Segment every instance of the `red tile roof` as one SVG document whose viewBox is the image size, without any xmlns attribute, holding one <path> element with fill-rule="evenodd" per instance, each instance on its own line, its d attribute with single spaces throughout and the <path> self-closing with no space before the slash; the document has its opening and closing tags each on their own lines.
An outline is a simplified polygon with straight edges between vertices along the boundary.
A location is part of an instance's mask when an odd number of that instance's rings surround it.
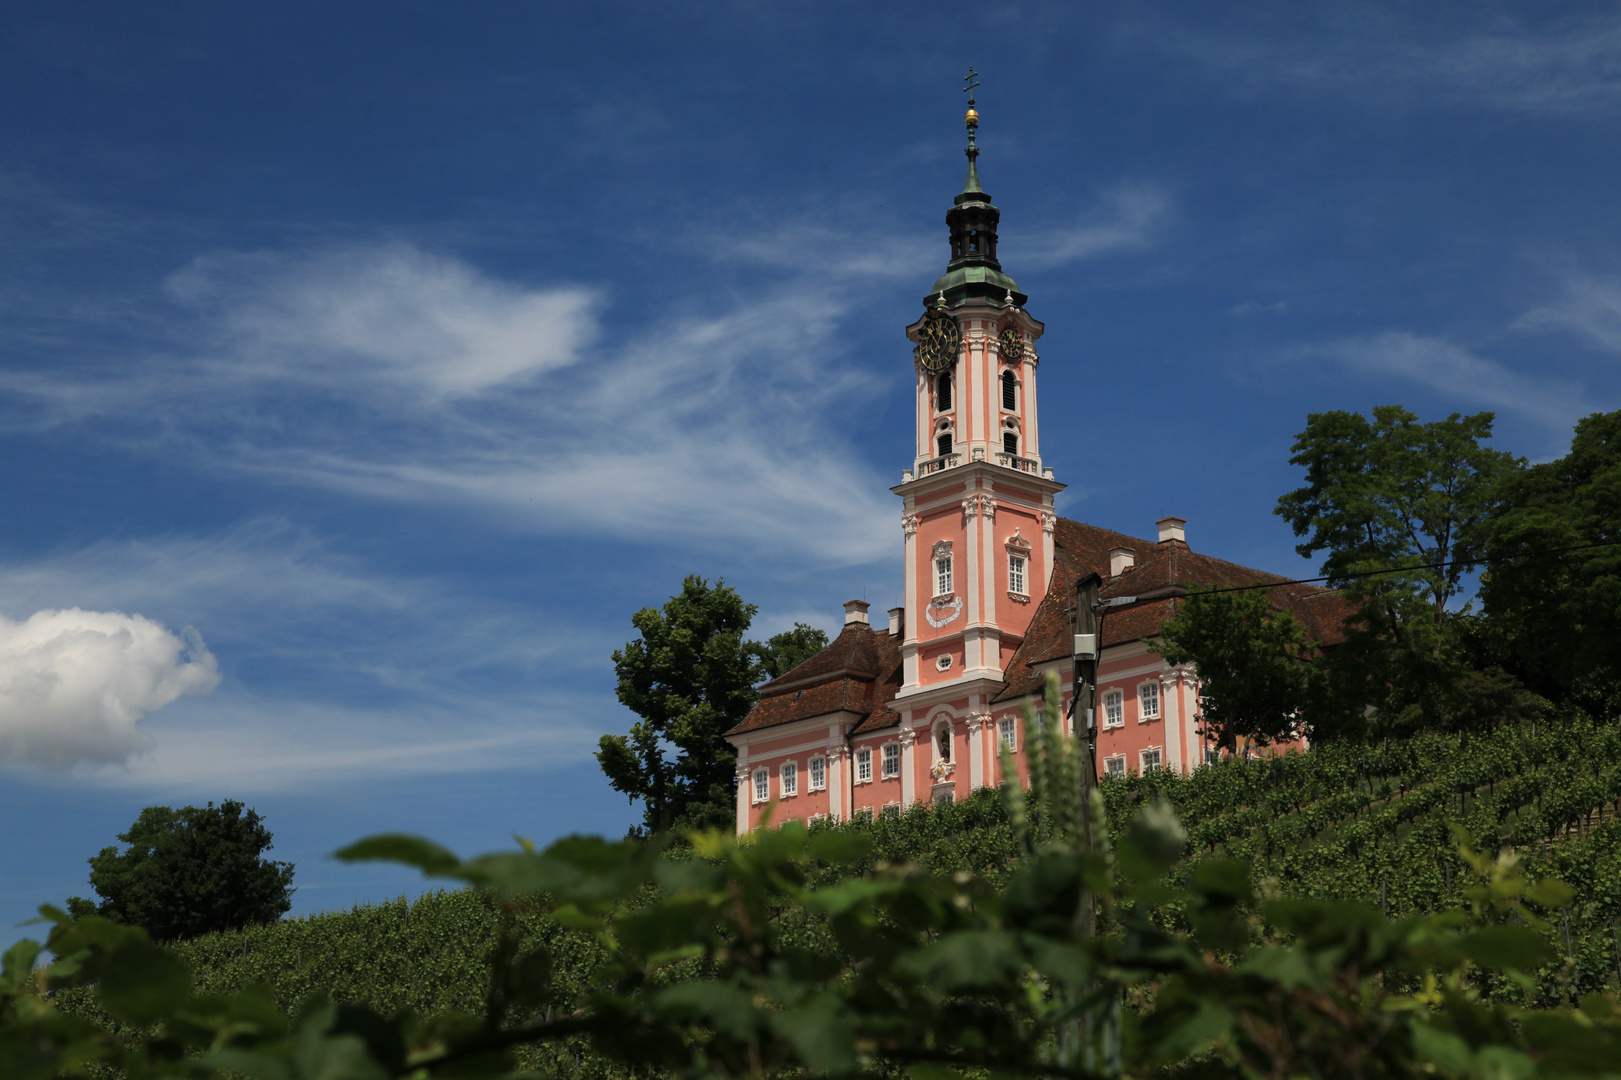
<svg viewBox="0 0 1621 1080">
<path fill-rule="evenodd" d="M 1139 596 L 1142 600 L 1122 609 L 1111 609 L 1103 620 L 1101 645 L 1105 648 L 1154 636 L 1176 613 L 1190 586 L 1243 585 L 1284 582 L 1289 579 L 1194 552 L 1182 541 L 1155 542 L 1060 518 L 1055 529 L 1055 566 L 1049 589 L 1004 674 L 1005 688 L 994 700 L 1003 701 L 1033 693 L 1041 682 L 1035 666 L 1069 656 L 1072 647 L 1068 606 L 1075 583 L 1094 570 L 1105 578 L 1099 598 Z M 1304 624 L 1314 641 L 1331 646 L 1343 640 L 1343 625 L 1356 608 L 1335 591 L 1307 585 L 1282 585 L 1268 593 L 1275 606 L 1291 610 Z M 1136 566 L 1111 579 L 1108 575 L 1108 552 L 1123 547 L 1135 553 Z"/>
<path fill-rule="evenodd" d="M 1243 585 L 1284 582 L 1285 578 L 1194 552 L 1182 541 L 1155 542 L 1060 517 L 1055 525 L 1055 563 L 1047 591 L 1004 674 L 1005 688 L 994 700 L 1005 701 L 1032 693 L 1040 686 L 1036 665 L 1070 656 L 1071 627 L 1067 608 L 1076 583 L 1094 571 L 1104 578 L 1100 597 L 1139 596 L 1139 602 L 1109 611 L 1103 621 L 1101 645 L 1108 647 L 1154 636 L 1177 611 L 1190 586 Z M 865 624 L 849 624 L 825 649 L 761 688 L 758 704 L 728 735 L 741 734 L 844 710 L 861 715 L 853 733 L 895 725 L 899 718 L 888 707 L 902 683 L 899 641 Z M 1331 646 L 1343 640 L 1343 626 L 1356 607 L 1335 591 L 1307 585 L 1281 585 L 1268 593 L 1275 606 L 1293 611 L 1316 642 Z M 1108 577 L 1109 553 L 1118 547 L 1133 551 L 1137 564 L 1117 577 Z"/>
<path fill-rule="evenodd" d="M 725 734 L 735 735 L 840 711 L 862 714 L 864 726 L 874 712 L 887 716 L 887 706 L 900 686 L 901 655 L 897 641 L 884 630 L 875 630 L 867 624 L 851 623 L 821 651 L 760 688 L 760 698 L 746 718 Z M 895 718 L 890 716 L 886 723 L 895 723 Z"/>
</svg>

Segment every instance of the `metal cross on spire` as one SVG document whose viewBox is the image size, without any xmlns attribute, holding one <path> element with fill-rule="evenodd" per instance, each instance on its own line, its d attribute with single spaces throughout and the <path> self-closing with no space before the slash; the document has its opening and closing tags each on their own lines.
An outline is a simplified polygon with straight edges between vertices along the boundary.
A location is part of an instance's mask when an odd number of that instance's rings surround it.
<svg viewBox="0 0 1621 1080">
<path fill-rule="evenodd" d="M 968 108 L 965 118 L 968 131 L 969 144 L 967 153 L 971 160 L 977 156 L 977 147 L 975 138 L 979 116 L 975 107 L 975 89 L 980 85 L 977 71 L 970 66 L 968 75 L 964 77 L 965 86 L 963 90 L 968 94 Z"/>
</svg>

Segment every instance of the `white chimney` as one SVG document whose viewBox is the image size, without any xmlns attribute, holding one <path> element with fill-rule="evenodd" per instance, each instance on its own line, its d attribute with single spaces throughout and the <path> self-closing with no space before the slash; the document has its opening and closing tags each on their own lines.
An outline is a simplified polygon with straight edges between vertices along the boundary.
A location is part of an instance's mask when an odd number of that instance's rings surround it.
<svg viewBox="0 0 1621 1080">
<path fill-rule="evenodd" d="M 1177 541 L 1186 544 L 1185 526 L 1187 520 L 1174 516 L 1168 516 L 1157 520 L 1159 542 L 1163 544 L 1169 541 Z"/>
<path fill-rule="evenodd" d="M 894 637 L 903 637 L 904 625 L 904 607 L 894 607 L 888 610 L 889 626 L 889 636 Z"/>
<path fill-rule="evenodd" d="M 1123 547 L 1116 547 L 1109 552 L 1110 577 L 1117 577 L 1125 571 L 1134 567 L 1135 561 L 1135 554 L 1132 549 Z"/>
<path fill-rule="evenodd" d="M 843 605 L 845 612 L 845 626 L 854 624 L 869 625 L 868 611 L 870 606 L 868 602 L 861 600 L 852 600 Z"/>
</svg>

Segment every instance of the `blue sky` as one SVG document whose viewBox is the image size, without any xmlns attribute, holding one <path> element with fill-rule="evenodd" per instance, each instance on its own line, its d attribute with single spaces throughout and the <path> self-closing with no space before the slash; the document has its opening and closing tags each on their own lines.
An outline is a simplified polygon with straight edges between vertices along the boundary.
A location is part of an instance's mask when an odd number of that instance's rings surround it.
<svg viewBox="0 0 1621 1080">
<path fill-rule="evenodd" d="M 804 620 L 832 629 L 845 598 L 893 604 L 900 588 L 898 507 L 887 489 L 911 461 L 910 349 L 902 333 L 946 259 L 943 213 L 962 182 L 962 72 L 981 70 L 981 177 L 1003 211 L 1001 256 L 1043 322 L 1043 453 L 1068 487 L 1065 514 L 1143 536 L 1167 512 L 1186 516 L 1195 549 L 1284 572 L 1308 570 L 1271 505 L 1298 481 L 1287 448 L 1309 412 L 1402 403 L 1425 417 L 1494 409 L 1500 446 L 1535 460 L 1560 455 L 1579 415 L 1621 407 L 1621 243 L 1617 239 L 1621 10 L 1615 4 L 1339 4 L 1313 13 L 1293 4 L 469 4 L 6 4 L 0 18 L 0 355 L 0 816 L 0 921 L 86 889 L 84 861 L 147 805 L 240 798 L 262 811 L 298 872 L 295 911 L 320 910 L 418 888 L 406 875 L 338 867 L 325 854 L 361 834 L 405 827 L 470 851 L 582 830 L 618 833 L 637 816 L 600 778 L 589 755 L 598 735 L 628 728 L 608 654 L 632 635 L 631 612 L 663 601 L 689 572 L 724 578 L 758 606 L 761 636 Z"/>
</svg>

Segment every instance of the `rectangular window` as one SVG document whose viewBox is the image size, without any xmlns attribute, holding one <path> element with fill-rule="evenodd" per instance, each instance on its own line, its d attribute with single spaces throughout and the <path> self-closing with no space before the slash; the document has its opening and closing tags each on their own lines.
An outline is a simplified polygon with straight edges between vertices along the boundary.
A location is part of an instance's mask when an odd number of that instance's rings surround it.
<svg viewBox="0 0 1621 1080">
<path fill-rule="evenodd" d="M 882 809 L 883 816 L 890 818 L 899 818 L 901 815 L 901 805 L 897 802 L 885 804 Z"/>
<path fill-rule="evenodd" d="M 1004 452 L 1010 455 L 1018 455 L 1018 435 L 1012 432 L 1004 432 L 1003 436 Z"/>
<path fill-rule="evenodd" d="M 882 763 L 882 776 L 886 778 L 899 777 L 900 767 L 900 747 L 895 744 L 888 744 L 882 747 L 883 756 Z"/>
<path fill-rule="evenodd" d="M 1141 772 L 1146 773 L 1161 767 L 1161 750 L 1157 748 L 1141 751 Z"/>
<path fill-rule="evenodd" d="M 1126 773 L 1126 760 L 1123 754 L 1105 758 L 1104 763 L 1105 774 L 1110 777 L 1124 777 Z"/>
<path fill-rule="evenodd" d="M 789 797 L 797 795 L 797 762 L 783 762 L 780 768 L 781 793 L 783 797 Z"/>
<path fill-rule="evenodd" d="M 753 776 L 754 794 L 754 802 L 759 803 L 767 801 L 769 797 L 769 771 L 763 768 L 755 771 Z"/>
<path fill-rule="evenodd" d="M 946 555 L 935 559 L 936 580 L 936 596 L 945 596 L 954 592 L 952 559 L 950 555 Z"/>
<path fill-rule="evenodd" d="M 1115 690 L 1104 694 L 1104 728 L 1123 726 L 1123 695 L 1121 691 Z"/>
<path fill-rule="evenodd" d="M 1159 696 L 1159 687 L 1157 682 L 1149 682 L 1141 685 L 1139 689 L 1140 701 L 1140 723 L 1160 717 Z"/>
<path fill-rule="evenodd" d="M 821 790 L 825 787 L 826 779 L 826 762 L 824 758 L 817 757 L 811 759 L 809 763 L 810 783 L 810 790 L 815 791 Z"/>
<path fill-rule="evenodd" d="M 1026 559 L 1020 555 L 1010 555 L 1008 563 L 1009 587 L 1010 592 L 1017 595 L 1027 595 L 1026 580 Z"/>
<path fill-rule="evenodd" d="M 856 752 L 856 782 L 868 782 L 872 780 L 872 753 L 870 749 L 862 749 Z"/>
<path fill-rule="evenodd" d="M 1005 410 L 1016 410 L 1016 381 L 1011 372 L 1004 372 L 1002 379 L 1002 405 Z"/>
<path fill-rule="evenodd" d="M 1001 744 L 1011 752 L 1016 750 L 1016 719 L 1011 716 L 1001 718 L 998 722 L 998 727 Z"/>
</svg>

